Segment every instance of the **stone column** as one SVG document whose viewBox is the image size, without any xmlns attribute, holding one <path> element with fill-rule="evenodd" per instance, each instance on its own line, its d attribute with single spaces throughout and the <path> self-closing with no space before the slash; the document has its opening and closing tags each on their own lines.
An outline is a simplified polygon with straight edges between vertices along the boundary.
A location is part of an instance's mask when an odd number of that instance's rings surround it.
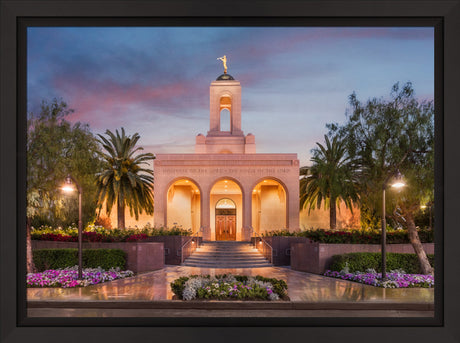
<svg viewBox="0 0 460 343">
<path fill-rule="evenodd" d="M 201 212 L 200 210 L 201 216 L 201 227 L 200 229 L 202 233 L 203 240 L 208 241 L 212 239 L 211 235 L 210 216 L 210 192 L 206 189 L 207 190 L 203 190 L 203 194 L 201 196 Z"/>
<path fill-rule="evenodd" d="M 252 193 L 250 188 L 249 187 L 245 187 L 243 191 L 243 223 L 241 239 L 243 241 L 249 241 L 251 240 L 252 232 Z"/>
<path fill-rule="evenodd" d="M 154 227 L 166 227 L 167 223 L 166 221 L 167 199 L 167 191 L 164 190 L 164 185 L 159 182 L 155 183 L 154 200 L 155 205 L 154 212 Z"/>
<path fill-rule="evenodd" d="M 287 223 L 288 229 L 290 229 L 290 231 L 297 230 L 300 228 L 299 219 L 300 212 L 299 207 L 299 188 L 298 186 L 296 187 L 291 187 L 289 190 L 289 194 L 287 214 L 288 214 Z"/>
</svg>

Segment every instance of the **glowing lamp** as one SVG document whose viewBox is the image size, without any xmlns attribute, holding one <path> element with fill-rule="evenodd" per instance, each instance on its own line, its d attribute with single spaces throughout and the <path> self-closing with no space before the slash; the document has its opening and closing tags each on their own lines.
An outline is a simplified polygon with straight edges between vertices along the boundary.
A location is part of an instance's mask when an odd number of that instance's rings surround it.
<svg viewBox="0 0 460 343">
<path fill-rule="evenodd" d="M 392 183 L 391 187 L 396 188 L 401 188 L 405 186 L 405 183 L 401 182 L 397 182 L 393 184 Z"/>
<path fill-rule="evenodd" d="M 66 185 L 61 188 L 61 189 L 66 192 L 71 192 L 75 191 L 75 188 L 71 186 L 67 185 Z"/>
<path fill-rule="evenodd" d="M 398 171 L 396 173 L 393 183 L 391 185 L 392 188 L 401 188 L 405 186 L 407 186 L 406 185 L 401 174 L 398 169 Z"/>
<path fill-rule="evenodd" d="M 73 184 L 72 177 L 70 175 L 67 175 L 66 179 L 65 177 L 65 183 L 63 187 L 61 189 L 66 192 L 71 192 L 75 191 L 75 188 Z"/>
</svg>

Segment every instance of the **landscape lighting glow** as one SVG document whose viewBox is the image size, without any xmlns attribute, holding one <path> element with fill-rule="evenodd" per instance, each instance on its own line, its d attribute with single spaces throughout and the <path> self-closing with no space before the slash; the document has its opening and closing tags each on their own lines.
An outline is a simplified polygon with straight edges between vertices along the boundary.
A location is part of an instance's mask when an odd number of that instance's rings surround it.
<svg viewBox="0 0 460 343">
<path fill-rule="evenodd" d="M 75 188 L 71 186 L 67 185 L 65 186 L 64 187 L 63 185 L 62 190 L 66 192 L 71 192 L 75 191 Z"/>
</svg>

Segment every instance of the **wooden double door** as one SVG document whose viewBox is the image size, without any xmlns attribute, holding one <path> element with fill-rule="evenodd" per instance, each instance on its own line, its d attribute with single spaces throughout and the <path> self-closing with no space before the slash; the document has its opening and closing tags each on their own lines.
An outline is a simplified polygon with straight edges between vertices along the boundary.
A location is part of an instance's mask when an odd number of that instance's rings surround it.
<svg viewBox="0 0 460 343">
<path fill-rule="evenodd" d="M 236 211 L 228 210 L 222 211 L 224 210 L 216 210 L 216 240 L 223 240 L 225 241 L 236 240 Z"/>
</svg>

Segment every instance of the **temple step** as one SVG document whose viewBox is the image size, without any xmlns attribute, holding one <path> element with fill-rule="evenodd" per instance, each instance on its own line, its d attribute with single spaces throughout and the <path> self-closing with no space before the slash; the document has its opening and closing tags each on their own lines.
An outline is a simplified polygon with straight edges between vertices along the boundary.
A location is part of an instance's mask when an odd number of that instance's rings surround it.
<svg viewBox="0 0 460 343">
<path fill-rule="evenodd" d="M 192 267 L 215 268 L 252 268 L 271 267 L 273 266 L 258 250 L 254 248 L 252 244 L 247 242 L 223 241 L 203 242 L 200 247 L 185 260 L 182 265 Z"/>
</svg>

